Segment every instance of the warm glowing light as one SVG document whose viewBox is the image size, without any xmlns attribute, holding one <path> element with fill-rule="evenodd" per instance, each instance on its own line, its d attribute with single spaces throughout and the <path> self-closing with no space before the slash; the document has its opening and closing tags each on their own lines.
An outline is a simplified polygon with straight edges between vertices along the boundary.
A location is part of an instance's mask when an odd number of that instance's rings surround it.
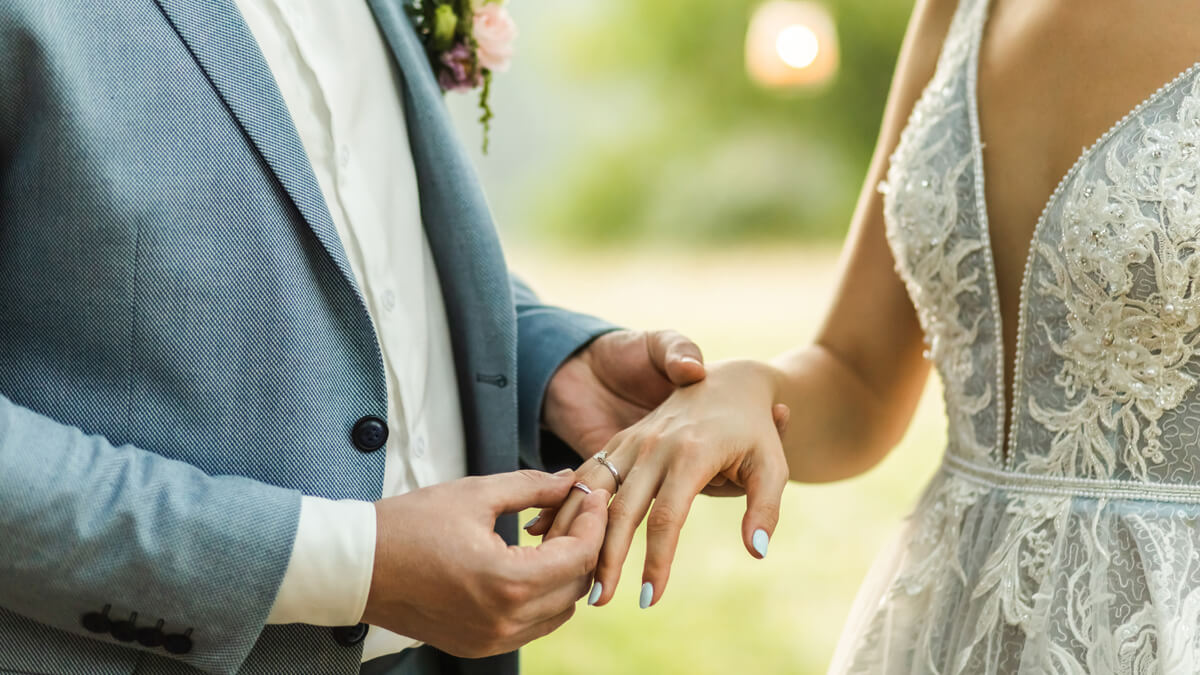
<svg viewBox="0 0 1200 675">
<path fill-rule="evenodd" d="M 809 66 L 815 61 L 819 51 L 819 44 L 817 36 L 811 29 L 803 25 L 791 25 L 781 31 L 776 40 L 776 50 L 780 58 L 786 63 L 794 68 L 804 68 Z"/>
<path fill-rule="evenodd" d="M 780 89 L 812 89 L 828 83 L 836 73 L 839 59 L 837 35 L 833 19 L 822 4 L 798 0 L 770 0 L 757 8 L 751 19 L 746 38 L 746 65 L 748 73 L 753 80 L 766 87 Z"/>
</svg>

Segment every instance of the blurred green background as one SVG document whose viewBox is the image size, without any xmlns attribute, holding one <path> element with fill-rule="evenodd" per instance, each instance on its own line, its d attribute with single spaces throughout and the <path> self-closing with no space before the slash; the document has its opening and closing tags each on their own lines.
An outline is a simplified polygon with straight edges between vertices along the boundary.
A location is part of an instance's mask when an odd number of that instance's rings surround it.
<svg viewBox="0 0 1200 675">
<path fill-rule="evenodd" d="M 521 28 L 514 70 L 496 77 L 494 138 L 488 159 L 480 164 L 498 215 L 508 233 L 527 238 L 585 245 L 660 242 L 707 244 L 785 239 L 837 241 L 845 229 L 874 144 L 894 62 L 911 7 L 911 0 L 834 0 L 824 3 L 838 26 L 842 64 L 832 84 L 815 93 L 765 90 L 745 76 L 744 47 L 748 22 L 758 3 L 745 0 L 511 0 L 509 6 Z M 470 96 L 453 97 L 471 147 L 479 147 Z"/>
<path fill-rule="evenodd" d="M 895 59 L 911 7 L 910 0 L 831 0 L 823 3 L 836 21 L 841 59 L 835 79 L 817 92 L 766 90 L 748 79 L 743 59 L 747 26 L 758 4 L 741 0 L 510 0 L 521 31 L 514 68 L 495 79 L 491 154 L 476 157 L 514 267 L 550 301 L 638 328 L 676 327 L 700 342 L 709 360 L 737 356 L 765 358 L 813 338 L 836 282 L 837 252 L 869 162 Z M 698 498 L 682 537 L 670 584 L 661 603 L 646 611 L 637 609 L 643 539 L 637 538 L 614 602 L 601 609 L 582 605 L 568 626 L 524 650 L 525 672 L 531 675 L 614 673 L 824 673 L 862 576 L 915 501 L 938 462 L 945 438 L 939 387 L 932 380 L 906 439 L 881 466 L 859 479 L 824 486 L 788 486 L 781 523 L 765 561 L 750 559 L 739 539 L 743 501 Z M 469 148 L 479 148 L 473 96 L 454 96 L 450 105 Z"/>
</svg>

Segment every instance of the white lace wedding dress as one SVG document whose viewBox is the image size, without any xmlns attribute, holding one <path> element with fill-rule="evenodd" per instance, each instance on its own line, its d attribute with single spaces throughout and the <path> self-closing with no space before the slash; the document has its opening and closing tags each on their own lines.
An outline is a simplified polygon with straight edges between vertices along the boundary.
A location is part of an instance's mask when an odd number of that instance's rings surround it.
<svg viewBox="0 0 1200 675">
<path fill-rule="evenodd" d="M 1005 435 L 1003 343 L 985 203 L 975 86 L 979 46 L 988 0 L 961 0 L 934 76 L 912 114 L 883 185 L 888 238 L 924 328 L 931 358 L 944 384 L 950 438 L 943 463 L 911 518 L 894 554 L 882 556 L 860 595 L 832 665 L 831 673 L 898 674 L 1200 674 L 1200 173 L 1200 63 L 1159 89 L 1083 153 L 1052 195 L 1035 229 L 1022 284 L 1011 427 Z"/>
</svg>

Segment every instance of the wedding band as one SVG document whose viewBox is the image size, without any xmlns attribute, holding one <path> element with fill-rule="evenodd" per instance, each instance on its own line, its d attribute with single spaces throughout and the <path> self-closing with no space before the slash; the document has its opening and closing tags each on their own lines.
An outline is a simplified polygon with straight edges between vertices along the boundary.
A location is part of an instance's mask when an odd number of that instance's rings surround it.
<svg viewBox="0 0 1200 675">
<path fill-rule="evenodd" d="M 588 486 L 581 482 L 576 482 L 573 486 L 574 489 L 578 489 L 587 495 L 591 495 L 592 491 Z"/>
<path fill-rule="evenodd" d="M 614 492 L 620 489 L 622 482 L 621 476 L 617 468 L 607 457 L 607 451 L 602 451 L 593 456 L 597 462 L 605 466 L 612 475 L 615 480 L 615 487 Z"/>
</svg>

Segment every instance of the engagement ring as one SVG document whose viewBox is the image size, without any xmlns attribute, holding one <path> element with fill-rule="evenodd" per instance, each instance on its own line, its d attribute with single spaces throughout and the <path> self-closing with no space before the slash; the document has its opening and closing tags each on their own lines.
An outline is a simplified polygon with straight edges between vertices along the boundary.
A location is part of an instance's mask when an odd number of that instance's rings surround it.
<svg viewBox="0 0 1200 675">
<path fill-rule="evenodd" d="M 607 451 L 602 451 L 593 456 L 596 461 L 606 467 L 612 475 L 615 480 L 615 485 L 614 492 L 620 489 L 622 482 L 621 476 L 617 468 L 607 457 Z"/>
</svg>

